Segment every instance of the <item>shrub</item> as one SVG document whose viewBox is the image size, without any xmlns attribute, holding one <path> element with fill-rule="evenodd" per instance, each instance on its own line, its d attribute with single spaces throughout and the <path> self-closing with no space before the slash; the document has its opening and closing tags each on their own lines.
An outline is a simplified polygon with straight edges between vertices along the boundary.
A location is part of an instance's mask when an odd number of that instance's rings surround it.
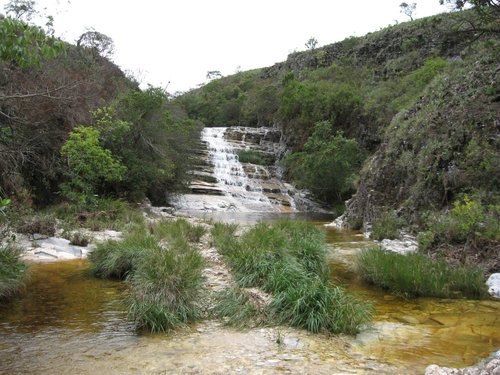
<svg viewBox="0 0 500 375">
<path fill-rule="evenodd" d="M 316 196 L 329 202 L 340 202 L 353 192 L 355 181 L 363 160 L 363 155 L 356 140 L 345 138 L 341 132 L 334 133 L 331 123 L 324 121 L 315 124 L 313 133 L 304 146 L 304 151 L 291 154 L 285 161 L 285 165 L 290 175 L 299 185 L 312 191 Z"/>
<path fill-rule="evenodd" d="M 239 161 L 242 163 L 248 163 L 260 165 L 268 165 L 270 164 L 268 159 L 267 159 L 265 155 L 260 152 L 256 151 L 239 151 L 238 154 Z"/>
<path fill-rule="evenodd" d="M 27 269 L 26 264 L 19 259 L 19 250 L 11 245 L 5 245 L 0 247 L 0 300 L 6 299 L 11 297 L 20 291 L 24 286 L 24 282 Z"/>
<path fill-rule="evenodd" d="M 390 210 L 384 210 L 380 215 L 372 224 L 372 232 L 370 236 L 371 238 L 376 240 L 391 239 L 395 239 L 399 237 L 399 230 L 402 225 L 401 220 L 397 216 L 394 211 Z"/>
<path fill-rule="evenodd" d="M 305 328 L 313 332 L 323 331 L 353 333 L 359 329 L 360 325 L 368 321 L 371 315 L 371 307 L 351 297 L 342 289 L 331 284 L 326 263 L 326 253 L 324 233 L 310 224 L 298 221 L 279 221 L 273 224 L 259 223 L 238 239 L 234 236 L 235 226 L 216 224 L 212 232 L 217 247 L 227 260 L 235 275 L 237 281 L 241 287 L 259 287 L 274 296 L 268 308 L 271 317 L 278 323 L 286 322 L 294 326 Z M 231 306 L 236 305 L 233 300 Z"/>
<path fill-rule="evenodd" d="M 91 242 L 92 238 L 93 237 L 88 234 L 84 233 L 80 231 L 75 231 L 70 234 L 68 239 L 72 245 L 86 247 Z"/>
<path fill-rule="evenodd" d="M 99 130 L 89 127 L 76 127 L 69 135 L 68 139 L 61 149 L 61 155 L 67 160 L 69 182 L 62 185 L 63 193 L 74 203 L 82 207 L 86 207 L 94 202 L 94 196 L 98 191 L 99 187 L 105 182 L 115 182 L 121 180 L 124 174 L 126 169 L 119 161 L 115 159 L 110 150 L 103 148 L 99 143 Z"/>
<path fill-rule="evenodd" d="M 406 297 L 418 297 L 422 296 L 448 298 L 468 297 L 477 298 L 486 296 L 486 289 L 484 277 L 481 271 L 473 267 L 463 266 L 453 267 L 440 260 L 433 260 L 419 253 L 413 253 L 405 255 L 385 251 L 381 248 L 373 248 L 364 251 L 359 255 L 357 263 L 360 274 L 366 281 Z"/>
<path fill-rule="evenodd" d="M 29 218 L 19 219 L 21 220 L 15 227 L 16 231 L 20 233 L 31 235 L 38 234 L 48 236 L 54 236 L 56 229 L 56 220 L 54 216 L 50 215 L 43 214 L 39 214 L 33 216 Z"/>
</svg>

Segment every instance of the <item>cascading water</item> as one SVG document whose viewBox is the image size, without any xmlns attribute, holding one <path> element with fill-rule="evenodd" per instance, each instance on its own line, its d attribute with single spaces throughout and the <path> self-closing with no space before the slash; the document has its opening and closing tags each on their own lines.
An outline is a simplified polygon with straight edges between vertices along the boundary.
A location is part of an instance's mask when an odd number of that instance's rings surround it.
<svg viewBox="0 0 500 375">
<path fill-rule="evenodd" d="M 262 186 L 253 180 L 249 179 L 244 170 L 242 165 L 239 161 L 237 152 L 233 146 L 225 140 L 224 135 L 227 128 L 221 127 L 213 127 L 211 128 L 205 128 L 202 133 L 202 139 L 207 145 L 210 159 L 213 164 L 214 170 L 214 176 L 217 180 L 217 185 L 222 192 L 234 198 L 244 206 L 250 209 L 260 211 L 274 211 L 278 209 L 263 192 Z"/>
</svg>

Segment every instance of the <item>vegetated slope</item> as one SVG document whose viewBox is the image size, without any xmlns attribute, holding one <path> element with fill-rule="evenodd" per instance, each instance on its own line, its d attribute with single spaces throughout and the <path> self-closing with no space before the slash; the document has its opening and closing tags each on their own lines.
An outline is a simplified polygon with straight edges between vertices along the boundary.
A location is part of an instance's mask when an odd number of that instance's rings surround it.
<svg viewBox="0 0 500 375">
<path fill-rule="evenodd" d="M 165 203 L 168 192 L 182 187 L 188 179 L 187 172 L 190 168 L 190 154 L 193 144 L 198 141 L 200 126 L 186 116 L 182 110 L 172 104 L 168 94 L 163 89 L 151 87 L 145 90 L 139 89 L 137 82 L 127 76 L 99 50 L 99 46 L 71 45 L 61 41 L 37 26 L 7 17 L 0 20 L 0 197 L 12 197 L 15 206 L 52 203 L 62 199 L 68 201 L 80 210 L 93 210 L 98 206 L 96 197 L 110 196 L 135 201 L 148 197 L 155 203 Z M 109 37 L 91 31 L 103 40 Z"/>
<path fill-rule="evenodd" d="M 497 80 L 498 42 L 495 34 L 483 32 L 486 27 L 470 28 L 482 22 L 472 10 L 439 15 L 397 25 L 360 37 L 354 37 L 317 49 L 291 54 L 286 61 L 267 68 L 241 73 L 213 81 L 178 98 L 190 116 L 202 121 L 208 126 L 265 126 L 278 125 L 282 130 L 289 149 L 298 154 L 285 162 L 288 177 L 330 202 L 345 200 L 358 190 L 355 200 L 349 207 L 350 222 L 359 226 L 364 221 L 373 221 L 375 212 L 382 206 L 398 208 L 402 205 L 418 211 L 445 207 L 465 193 L 480 189 L 489 192 L 496 186 L 496 180 L 491 178 L 498 150 L 495 135 L 498 130 L 498 84 Z M 342 190 L 323 193 L 327 188 L 314 192 L 316 178 L 304 175 L 299 166 L 309 159 L 327 161 L 339 149 L 331 146 L 340 136 L 356 140 L 360 153 L 367 157 L 357 185 L 353 174 L 347 173 L 346 183 L 330 182 L 329 186 L 342 186 Z M 326 163 L 318 163 L 318 169 L 312 172 L 324 176 Z M 350 163 L 355 176 L 359 171 L 360 163 Z M 483 168 L 472 167 L 483 160 Z M 411 222 L 419 215 L 407 215 Z M 478 155 L 476 150 L 486 150 L 484 155 Z M 322 145 L 314 139 L 324 139 Z"/>
<path fill-rule="evenodd" d="M 407 227 L 417 232 L 424 231 L 420 239 L 422 249 L 445 252 L 457 261 L 481 263 L 489 273 L 500 268 L 499 227 L 500 208 L 498 190 L 500 96 L 498 78 L 499 44 L 498 11 L 481 8 L 481 12 L 471 10 L 438 15 L 392 26 L 362 37 L 352 37 L 335 44 L 289 55 L 286 61 L 270 67 L 237 74 L 213 81 L 178 98 L 190 116 L 200 120 L 207 126 L 279 126 L 291 153 L 282 160 L 287 177 L 298 185 L 309 189 L 319 198 L 339 208 L 350 197 L 345 216 L 349 225 L 356 228 L 379 221 L 396 229 Z"/>
<path fill-rule="evenodd" d="M 10 196 L 23 189 L 30 190 L 37 199 L 50 200 L 62 176 L 60 149 L 72 129 L 77 126 L 92 123 L 92 111 L 101 106 L 108 104 L 122 92 L 135 86 L 117 66 L 108 60 L 99 56 L 80 53 L 75 47 L 67 45 L 65 52 L 52 59 L 48 58 L 42 60 L 39 66 L 24 68 L 9 61 L 0 61 L 0 124 L 2 131 L 0 138 L 0 169 L 1 173 L 0 184 L 4 195 Z"/>
</svg>

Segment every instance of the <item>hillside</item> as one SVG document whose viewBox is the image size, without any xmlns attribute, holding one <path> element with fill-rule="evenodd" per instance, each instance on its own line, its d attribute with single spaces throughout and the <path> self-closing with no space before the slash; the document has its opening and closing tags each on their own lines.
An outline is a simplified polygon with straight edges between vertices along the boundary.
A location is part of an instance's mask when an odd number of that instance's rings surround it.
<svg viewBox="0 0 500 375">
<path fill-rule="evenodd" d="M 397 25 L 360 37 L 352 37 L 338 43 L 289 55 L 287 60 L 270 67 L 241 73 L 215 80 L 178 98 L 190 116 L 203 122 L 207 126 L 274 126 L 280 128 L 290 153 L 281 162 L 289 179 L 313 192 L 318 198 L 335 205 L 340 213 L 343 200 L 350 199 L 345 214 L 346 223 L 355 228 L 380 222 L 384 225 L 419 232 L 427 229 L 429 238 L 425 245 L 433 248 L 466 243 L 468 248 L 498 249 L 498 183 L 499 169 L 498 120 L 500 113 L 498 74 L 498 16 L 484 19 L 473 10 L 438 15 Z M 499 269 L 497 257 L 487 268 Z"/>
<path fill-rule="evenodd" d="M 151 87 L 146 90 L 140 90 L 137 82 L 123 72 L 110 60 L 111 54 L 105 49 L 112 46 L 112 40 L 103 34 L 93 31 L 83 33 L 77 46 L 63 42 L 41 27 L 8 17 L 0 20 L 0 199 L 11 198 L 16 207 L 42 206 L 68 200 L 85 210 L 95 208 L 94 196 L 122 198 L 134 201 L 147 197 L 156 202 L 165 202 L 167 193 L 182 187 L 187 179 L 186 171 L 190 168 L 190 161 L 186 154 L 198 137 L 200 127 L 188 119 L 183 111 L 172 105 L 166 92 L 162 89 Z"/>
</svg>

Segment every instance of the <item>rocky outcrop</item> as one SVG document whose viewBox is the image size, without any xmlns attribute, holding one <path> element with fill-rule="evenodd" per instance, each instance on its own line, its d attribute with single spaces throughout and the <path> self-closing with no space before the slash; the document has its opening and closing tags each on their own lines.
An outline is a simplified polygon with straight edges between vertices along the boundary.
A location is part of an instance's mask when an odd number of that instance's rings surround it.
<svg viewBox="0 0 500 375">
<path fill-rule="evenodd" d="M 489 277 L 486 283 L 488 287 L 488 291 L 491 296 L 495 298 L 500 298 L 500 273 L 494 273 L 489 276 Z"/>
<path fill-rule="evenodd" d="M 475 366 L 463 368 L 453 368 L 441 367 L 435 364 L 428 366 L 425 372 L 425 375 L 500 375 L 500 350 L 495 353 L 488 359 Z"/>
</svg>

